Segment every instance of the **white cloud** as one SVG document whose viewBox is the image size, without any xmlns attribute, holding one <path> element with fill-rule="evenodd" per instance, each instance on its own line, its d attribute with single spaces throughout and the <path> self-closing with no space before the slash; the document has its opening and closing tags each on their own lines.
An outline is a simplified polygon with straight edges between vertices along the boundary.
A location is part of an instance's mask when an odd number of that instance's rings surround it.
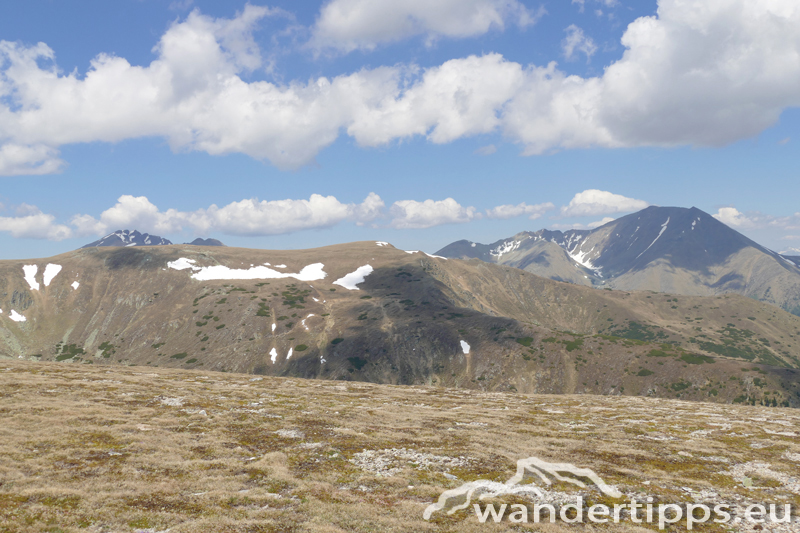
<svg viewBox="0 0 800 533">
<path fill-rule="evenodd" d="M 619 5 L 619 0 L 595 0 L 596 2 L 601 4 L 609 8 L 615 7 Z M 572 0 L 571 4 L 577 4 L 579 7 L 579 12 L 583 13 L 584 12 L 586 0 Z"/>
<path fill-rule="evenodd" d="M 555 209 L 554 204 L 550 202 L 539 204 L 529 205 L 524 202 L 516 205 L 512 205 L 508 204 L 495 207 L 486 211 L 487 218 L 492 219 L 509 219 L 523 215 L 527 215 L 532 220 L 540 218 L 546 212 Z"/>
<path fill-rule="evenodd" d="M 596 216 L 617 213 L 636 211 L 646 208 L 650 205 L 648 202 L 641 200 L 631 198 L 605 191 L 594 189 L 590 189 L 576 194 L 567 206 L 563 206 L 560 211 L 562 216 Z"/>
<path fill-rule="evenodd" d="M 590 229 L 594 229 L 596 228 L 604 225 L 615 220 L 614 218 L 610 217 L 604 217 L 603 219 L 587 224 L 587 228 Z"/>
<path fill-rule="evenodd" d="M 712 215 L 716 219 L 733 228 L 743 230 L 753 230 L 770 229 L 784 231 L 793 231 L 800 230 L 800 212 L 787 216 L 777 216 L 765 214 L 755 211 L 741 212 L 734 207 L 724 207 L 718 209 L 717 213 Z"/>
<path fill-rule="evenodd" d="M 309 46 L 318 49 L 334 49 L 345 53 L 355 50 L 373 50 L 379 45 L 421 35 L 425 37 L 429 43 L 440 37 L 461 38 L 482 35 L 493 29 L 503 30 L 508 21 L 524 28 L 533 24 L 544 14 L 543 8 L 532 12 L 517 0 L 438 0 L 431 2 L 416 0 L 332 0 L 323 7 L 313 28 Z"/>
<path fill-rule="evenodd" d="M 0 145 L 0 175 L 40 175 L 57 173 L 63 168 L 64 162 L 58 158 L 58 150 L 44 145 L 21 145 L 13 143 Z M 2 116 L 2 107 L 0 107 L 0 116 Z"/>
<path fill-rule="evenodd" d="M 585 54 L 587 63 L 597 50 L 597 47 L 592 39 L 584 34 L 583 30 L 574 24 L 565 29 L 566 36 L 562 43 L 562 49 L 564 56 L 567 60 L 571 60 L 575 57 L 575 53 L 578 52 Z"/>
<path fill-rule="evenodd" d="M 161 211 L 145 197 L 121 196 L 116 205 L 101 214 L 99 220 L 89 215 L 80 215 L 73 217 L 72 222 L 78 234 L 85 235 L 92 234 L 101 235 L 119 229 L 134 229 L 161 234 L 190 230 L 197 234 L 205 235 L 216 232 L 232 235 L 273 235 L 290 233 L 301 230 L 327 228 L 349 219 L 361 225 L 371 222 L 381 215 L 384 204 L 377 194 L 371 192 L 362 204 L 343 204 L 334 197 L 314 194 L 308 199 L 291 200 L 260 201 L 256 199 L 246 199 L 220 207 L 213 205 L 207 208 L 188 212 L 171 209 Z"/>
<path fill-rule="evenodd" d="M 592 230 L 615 220 L 614 218 L 610 217 L 605 217 L 600 220 L 595 221 L 587 224 L 577 223 L 573 223 L 563 224 L 559 223 L 553 224 L 549 226 L 551 229 L 564 231 L 569 230 Z"/>
<path fill-rule="evenodd" d="M 157 136 L 166 139 L 174 151 L 203 151 L 213 155 L 243 153 L 285 169 L 305 165 L 344 131 L 363 146 L 378 146 L 418 135 L 438 144 L 476 134 L 500 132 L 530 155 L 575 148 L 696 145 L 715 146 L 754 136 L 776 122 L 784 109 L 800 106 L 800 38 L 800 5 L 794 0 L 660 0 L 657 16 L 636 18 L 623 33 L 624 54 L 598 77 L 587 78 L 565 74 L 556 64 L 523 66 L 495 54 L 454 59 L 427 69 L 399 66 L 365 69 L 349 74 L 281 85 L 262 81 L 247 82 L 241 77 L 263 66 L 262 55 L 251 34 L 260 20 L 283 12 L 249 5 L 235 19 L 214 19 L 195 11 L 169 28 L 154 49 L 157 58 L 147 66 L 133 66 L 123 58 L 99 54 L 85 75 L 58 72 L 54 53 L 48 46 L 0 42 L 0 175 L 57 173 L 63 166 L 58 150 L 62 145 Z M 435 20 L 444 27 L 425 27 L 428 33 L 455 36 L 510 21 L 517 1 L 417 2 L 424 14 L 453 5 L 464 12 L 463 18 Z M 411 0 L 386 3 L 413 15 Z M 355 9 L 373 10 L 377 2 L 352 3 Z M 352 5 L 335 0 L 324 7 Z M 481 24 L 469 25 L 473 11 Z"/>
<path fill-rule="evenodd" d="M 441 201 L 427 200 L 420 202 L 412 200 L 397 201 L 391 206 L 390 211 L 392 218 L 390 226 L 400 229 L 422 229 L 444 224 L 461 223 L 468 222 L 481 216 L 474 207 L 463 207 L 451 197 Z"/>
<path fill-rule="evenodd" d="M 498 54 L 490 54 L 479 57 L 475 56 L 447 61 L 441 66 L 428 69 L 404 91 L 399 91 L 399 72 L 395 71 L 391 96 L 354 106 L 355 111 L 351 125 L 346 130 L 363 146 L 378 146 L 395 140 L 416 135 L 425 135 L 433 143 L 446 143 L 465 136 L 491 132 L 500 125 L 499 110 L 521 87 L 524 80 L 522 68 L 516 63 L 506 61 Z"/>
<path fill-rule="evenodd" d="M 4 217 L 0 216 L 0 232 L 6 232 L 17 238 L 45 239 L 58 241 L 72 237 L 72 230 L 67 226 L 55 223 L 55 217 L 49 214 L 45 214 L 36 208 L 32 206 L 25 205 L 21 216 L 9 217 Z"/>
<path fill-rule="evenodd" d="M 789 143 L 791 139 L 790 137 L 785 137 L 787 138 L 784 138 L 779 141 L 778 142 L 779 145 L 785 145 Z"/>
<path fill-rule="evenodd" d="M 736 228 L 751 228 L 756 225 L 755 221 L 751 219 L 733 207 L 724 207 L 719 209 L 717 213 L 712 215 L 718 220 L 729 226 Z"/>
</svg>

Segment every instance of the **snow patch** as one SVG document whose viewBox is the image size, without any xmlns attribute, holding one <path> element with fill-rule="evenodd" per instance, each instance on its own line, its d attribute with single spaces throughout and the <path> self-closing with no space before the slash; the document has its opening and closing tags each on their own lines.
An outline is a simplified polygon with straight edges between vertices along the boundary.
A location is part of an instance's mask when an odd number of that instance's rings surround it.
<svg viewBox="0 0 800 533">
<path fill-rule="evenodd" d="M 422 252 L 419 250 L 415 250 L 413 251 L 405 251 L 406 253 L 411 254 L 422 253 L 428 256 L 428 257 L 442 259 L 447 260 L 447 258 L 440 256 L 429 254 L 426 252 Z"/>
<path fill-rule="evenodd" d="M 476 243 L 471 243 L 471 247 L 474 247 L 472 248 L 476 247 Z"/>
<path fill-rule="evenodd" d="M 462 350 L 464 354 L 469 354 L 470 350 L 470 346 L 466 341 L 462 340 L 461 339 L 460 343 Z"/>
<path fill-rule="evenodd" d="M 320 359 L 320 364 L 322 364 L 326 363 L 326 359 L 325 358 L 321 356 Z"/>
<path fill-rule="evenodd" d="M 276 324 L 274 322 L 272 325 L 272 330 L 273 334 L 276 328 Z"/>
<path fill-rule="evenodd" d="M 521 241 L 506 241 L 493 250 L 490 250 L 490 255 L 498 258 L 505 254 L 512 252 L 519 248 Z"/>
<path fill-rule="evenodd" d="M 29 285 L 32 290 L 36 290 L 38 291 L 40 287 L 39 283 L 35 280 L 35 276 L 38 270 L 38 265 L 23 265 L 24 279 Z"/>
<path fill-rule="evenodd" d="M 594 271 L 599 274 L 600 268 L 594 266 L 590 260 L 586 258 L 594 249 L 596 247 L 592 247 L 588 252 L 584 252 L 579 248 L 577 253 L 567 251 L 568 255 L 575 261 L 581 265 L 585 267 Z"/>
<path fill-rule="evenodd" d="M 313 314 L 309 314 L 308 316 L 301 321 L 302 326 L 308 331 L 309 329 L 307 325 L 306 324 L 306 320 L 311 317 L 316 316 Z M 288 360 L 288 357 L 287 358 Z"/>
<path fill-rule="evenodd" d="M 282 265 L 275 265 L 275 268 L 285 268 L 288 266 L 284 264 L 280 264 Z"/>
<path fill-rule="evenodd" d="M 290 348 L 287 355 L 286 360 L 288 361 L 291 357 L 293 353 L 293 348 Z"/>
<path fill-rule="evenodd" d="M 43 284 L 47 287 L 58 273 L 62 270 L 62 266 L 57 264 L 47 264 L 44 271 L 43 276 Z"/>
<path fill-rule="evenodd" d="M 80 285 L 80 283 L 76 281 L 71 284 L 71 285 L 74 290 L 77 290 Z"/>
<path fill-rule="evenodd" d="M 366 277 L 373 272 L 373 267 L 370 265 L 365 265 L 360 267 L 353 272 L 349 273 L 343 277 L 333 282 L 333 284 L 339 285 L 349 290 L 359 290 L 357 285 L 364 282 Z"/>
<path fill-rule="evenodd" d="M 185 258 L 180 258 L 178 259 L 167 263 L 167 267 L 177 270 L 183 270 L 190 269 L 194 271 L 200 270 L 200 267 L 195 265 L 196 261 L 191 259 Z"/>
<path fill-rule="evenodd" d="M 26 317 L 18 313 L 14 310 L 10 310 L 10 319 L 16 322 L 23 322 L 28 321 Z"/>
<path fill-rule="evenodd" d="M 380 247 L 389 246 L 389 243 L 387 242 L 382 241 L 378 241 L 377 240 L 376 245 Z"/>
<path fill-rule="evenodd" d="M 265 266 L 259 266 L 248 269 L 233 269 L 220 265 L 211 266 L 202 268 L 191 276 L 194 279 L 202 281 L 217 280 L 231 280 L 236 279 L 241 280 L 262 279 L 294 278 L 300 281 L 311 281 L 324 279 L 327 274 L 323 271 L 324 263 L 315 263 L 306 266 L 298 273 L 285 273 L 274 270 Z"/>
<path fill-rule="evenodd" d="M 269 353 L 271 357 L 271 361 L 274 365 L 276 362 L 276 360 L 278 355 L 276 349 L 273 347 Z"/>
<path fill-rule="evenodd" d="M 666 221 L 662 224 L 661 229 L 658 235 L 650 245 L 642 252 L 637 256 L 637 259 L 653 246 L 657 240 L 661 237 L 667 228 L 667 226 L 670 220 L 669 216 Z"/>
</svg>

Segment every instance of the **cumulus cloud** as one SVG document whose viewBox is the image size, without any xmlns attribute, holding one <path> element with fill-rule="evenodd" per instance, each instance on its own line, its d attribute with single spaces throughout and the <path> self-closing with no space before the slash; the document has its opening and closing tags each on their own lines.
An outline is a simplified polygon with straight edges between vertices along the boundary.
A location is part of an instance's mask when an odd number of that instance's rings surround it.
<svg viewBox="0 0 800 533">
<path fill-rule="evenodd" d="M 313 28 L 309 46 L 318 49 L 332 49 L 346 53 L 355 50 L 373 50 L 379 45 L 421 35 L 431 42 L 440 37 L 461 38 L 482 35 L 493 29 L 503 30 L 506 24 L 510 22 L 524 28 L 535 23 L 544 13 L 543 7 L 536 11 L 528 10 L 519 0 L 439 0 L 432 2 L 413 0 L 332 0 L 323 7 Z"/>
<path fill-rule="evenodd" d="M 14 143 L 0 145 L 0 175 L 40 175 L 58 173 L 63 167 L 65 163 L 58 156 L 58 150 L 44 145 L 22 145 Z M 2 107 L 0 107 L 0 117 L 2 114 Z"/>
<path fill-rule="evenodd" d="M 378 146 L 395 140 L 422 134 L 435 143 L 446 143 L 466 136 L 491 132 L 500 125 L 499 110 L 521 87 L 524 80 L 523 70 L 519 64 L 506 61 L 498 53 L 447 61 L 440 66 L 427 69 L 416 82 L 404 91 L 395 89 L 391 96 L 369 105 L 358 106 L 347 130 L 362 146 Z"/>
<path fill-rule="evenodd" d="M 463 207 L 451 197 L 440 201 L 436 201 L 429 199 L 422 202 L 411 200 L 397 201 L 390 208 L 391 221 L 390 226 L 399 229 L 422 229 L 445 224 L 464 223 L 481 217 L 474 207 Z"/>
<path fill-rule="evenodd" d="M 46 239 L 55 241 L 59 241 L 72 237 L 73 233 L 71 229 L 67 226 L 62 224 L 57 224 L 53 215 L 43 213 L 37 208 L 33 206 L 24 205 L 22 209 L 17 210 L 19 215 L 11 217 L 0 216 L 0 232 L 8 232 L 12 237 L 19 238 Z"/>
<path fill-rule="evenodd" d="M 604 217 L 603 219 L 587 224 L 587 228 L 590 229 L 594 229 L 596 228 L 604 225 L 615 220 L 614 218 L 610 217 Z"/>
<path fill-rule="evenodd" d="M 713 214 L 714 218 L 735 229 L 746 230 L 774 229 L 784 231 L 793 231 L 800 230 L 800 211 L 789 216 L 777 216 L 765 214 L 757 211 L 749 211 L 745 213 L 741 212 L 734 207 L 723 207 L 718 209 L 717 213 Z"/>
<path fill-rule="evenodd" d="M 567 206 L 563 206 L 560 211 L 562 216 L 596 216 L 617 213 L 636 211 L 646 208 L 650 205 L 648 202 L 641 200 L 631 198 L 605 191 L 594 189 L 590 189 L 576 194 Z"/>
<path fill-rule="evenodd" d="M 215 19 L 194 11 L 170 27 L 155 46 L 156 59 L 147 66 L 132 66 L 125 58 L 100 54 L 85 74 L 59 72 L 53 51 L 48 46 L 0 42 L 0 174 L 11 175 L 54 173 L 63 167 L 58 148 L 69 144 L 148 137 L 164 137 L 174 151 L 202 151 L 214 155 L 243 153 L 285 169 L 310 163 L 319 151 L 333 143 L 343 130 L 363 146 L 377 146 L 420 135 L 437 144 L 473 135 L 500 132 L 527 156 L 574 148 L 696 145 L 718 146 L 755 135 L 774 124 L 785 109 L 800 106 L 800 37 L 800 5 L 794 0 L 659 0 L 657 15 L 635 19 L 623 33 L 624 55 L 597 77 L 569 76 L 555 64 L 525 66 L 494 54 L 454 59 L 427 69 L 404 66 L 366 68 L 353 73 L 280 84 L 242 79 L 264 64 L 253 34 L 260 20 L 283 12 L 249 5 L 233 19 Z M 450 36 L 467 35 L 520 18 L 518 1 L 480 0 L 433 2 L 396 1 L 384 9 L 400 9 L 402 22 L 378 20 L 374 24 L 411 24 L 415 32 Z M 348 22 L 348 13 L 371 13 L 377 2 L 334 0 L 323 8 L 316 29 L 338 8 Z M 451 9 L 464 13 L 453 18 L 426 17 L 436 9 Z M 569 50 L 589 55 L 584 36 Z M 358 37 L 349 46 L 369 46 Z M 419 25 L 418 19 L 445 26 Z M 410 29 L 387 35 L 397 39 Z"/>
<path fill-rule="evenodd" d="M 554 204 L 550 202 L 532 205 L 529 205 L 524 202 L 516 205 L 512 205 L 508 204 L 495 207 L 486 211 L 486 217 L 490 219 L 507 219 L 514 218 L 519 216 L 526 215 L 532 220 L 540 218 L 546 212 L 555 209 Z"/>
<path fill-rule="evenodd" d="M 98 220 L 89 215 L 73 216 L 72 223 L 78 234 L 105 234 L 116 229 L 133 228 L 155 233 L 171 233 L 189 230 L 197 234 L 206 234 L 217 232 L 232 235 L 255 236 L 285 234 L 301 230 L 327 228 L 349 219 L 361 225 L 371 222 L 381 215 L 384 203 L 377 194 L 371 192 L 362 204 L 344 204 L 333 196 L 311 195 L 309 199 L 261 201 L 257 199 L 247 199 L 219 207 L 215 205 L 194 211 L 180 211 L 173 209 L 162 211 L 144 196 L 137 197 L 126 195 L 120 197 L 116 205 L 102 212 Z"/>
<path fill-rule="evenodd" d="M 583 30 L 574 24 L 565 29 L 566 36 L 562 43 L 562 49 L 564 56 L 567 60 L 572 60 L 578 52 L 585 54 L 587 63 L 597 50 L 597 47 L 592 39 L 584 34 Z"/>
<path fill-rule="evenodd" d="M 550 226 L 550 228 L 560 230 L 591 230 L 597 228 L 615 220 L 614 218 L 610 217 L 603 217 L 602 219 L 587 224 L 579 223 L 573 223 L 565 224 L 557 223 Z"/>
</svg>

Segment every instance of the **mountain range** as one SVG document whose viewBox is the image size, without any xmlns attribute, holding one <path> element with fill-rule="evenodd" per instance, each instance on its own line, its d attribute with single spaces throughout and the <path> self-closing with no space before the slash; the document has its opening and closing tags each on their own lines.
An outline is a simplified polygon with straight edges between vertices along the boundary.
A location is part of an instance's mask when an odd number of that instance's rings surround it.
<svg viewBox="0 0 800 533">
<path fill-rule="evenodd" d="M 480 244 L 465 240 L 457 241 L 439 250 L 436 255 L 451 258 L 472 259 L 519 268 L 547 278 L 581 285 L 622 290 L 645 290 L 682 295 L 714 295 L 735 293 L 772 304 L 800 316 L 800 257 L 783 256 L 758 244 L 697 208 L 660 207 L 652 206 L 640 211 L 620 218 L 591 230 L 583 230 L 522 232 L 491 244 Z"/>
<path fill-rule="evenodd" d="M 128 230 L 126 229 L 113 232 L 98 240 L 83 246 L 82 248 L 111 247 L 155 246 L 171 245 L 173 243 L 167 239 L 146 233 L 141 233 L 136 230 Z M 225 246 L 222 242 L 216 239 L 206 238 L 197 238 L 189 244 L 200 246 Z"/>
<path fill-rule="evenodd" d="M 152 366 L 396 384 L 427 384 L 494 391 L 629 395 L 800 407 L 800 318 L 771 305 L 730 292 L 715 296 L 682 296 L 645 291 L 606 290 L 551 280 L 517 268 L 481 261 L 450 260 L 395 248 L 388 243 L 368 241 L 307 250 L 280 251 L 184 245 L 85 248 L 46 259 L 0 262 L 0 357 L 79 364 Z"/>
</svg>

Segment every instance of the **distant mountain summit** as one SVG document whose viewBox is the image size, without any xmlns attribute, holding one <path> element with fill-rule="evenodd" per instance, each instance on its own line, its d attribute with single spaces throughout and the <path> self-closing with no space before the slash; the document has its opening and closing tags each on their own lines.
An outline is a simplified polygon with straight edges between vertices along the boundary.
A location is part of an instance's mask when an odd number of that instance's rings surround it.
<svg viewBox="0 0 800 533">
<path fill-rule="evenodd" d="M 207 239 L 200 238 L 196 238 L 196 239 L 189 243 L 184 243 L 186 244 L 200 246 L 226 246 L 220 241 L 216 239 L 207 238 Z"/>
<path fill-rule="evenodd" d="M 135 230 L 118 230 L 98 240 L 84 246 L 81 248 L 104 247 L 119 247 L 142 246 L 171 245 L 173 242 L 158 236 L 150 235 L 146 233 L 143 234 Z"/>
<path fill-rule="evenodd" d="M 758 244 L 697 208 L 687 208 L 651 206 L 641 211 L 625 216 L 592 230 L 522 232 L 510 238 L 486 245 L 463 240 L 455 242 L 438 251 L 436 255 L 454 258 L 473 258 L 519 268 L 552 279 L 579 284 L 627 290 L 643 290 L 692 295 L 712 295 L 733 292 L 777 305 L 800 316 L 800 268 L 796 260 L 782 256 Z"/>
</svg>

